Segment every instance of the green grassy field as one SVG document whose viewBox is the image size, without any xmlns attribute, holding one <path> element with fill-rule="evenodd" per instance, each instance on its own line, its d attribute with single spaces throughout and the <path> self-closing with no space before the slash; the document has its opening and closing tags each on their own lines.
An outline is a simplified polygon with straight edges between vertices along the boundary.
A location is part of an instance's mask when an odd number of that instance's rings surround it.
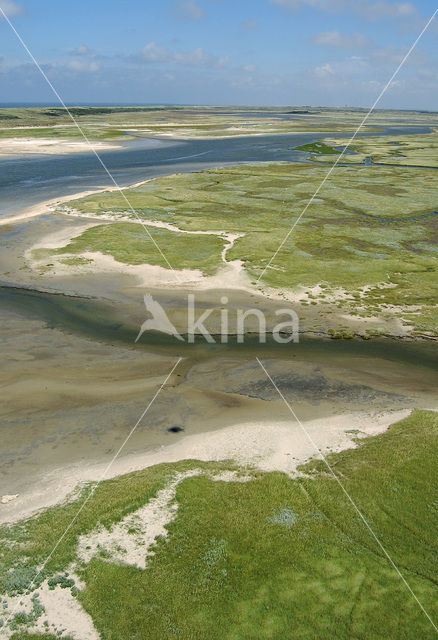
<svg viewBox="0 0 438 640">
<path fill-rule="evenodd" d="M 363 164 L 366 158 L 371 158 L 373 163 L 379 164 L 438 168 L 438 134 L 435 129 L 434 132 L 421 135 L 406 135 L 370 137 L 357 137 L 348 148 L 348 152 L 342 157 L 342 163 Z M 340 152 L 332 147 L 342 148 L 346 143 L 345 139 L 339 138 L 330 138 L 319 143 L 319 148 L 311 145 L 305 145 L 301 148 L 312 153 L 312 159 L 315 161 L 332 163 L 334 159 L 332 155 Z"/>
<path fill-rule="evenodd" d="M 228 640 L 293 638 L 298 639 L 425 640 L 437 634 L 322 462 L 312 462 L 303 467 L 303 477 L 292 479 L 281 473 L 252 472 L 253 479 L 246 483 L 213 481 L 207 474 L 227 465 L 189 462 L 159 466 L 102 483 L 48 565 L 47 576 L 64 570 L 74 558 L 76 537 L 101 523 L 108 527 L 149 500 L 172 477 L 172 473 L 197 466 L 203 474 L 184 480 L 178 487 L 176 498 L 179 508 L 176 519 L 168 525 L 168 537 L 159 539 L 144 571 L 99 556 L 77 569 L 86 586 L 75 595 L 89 614 L 103 639 L 166 640 L 170 638 Z M 359 448 L 328 456 L 330 464 L 429 614 L 436 620 L 438 616 L 438 548 L 437 543 L 438 493 L 433 479 L 438 461 L 438 414 L 418 411 L 379 436 L 361 440 Z M 12 527 L 2 527 L 2 590 L 12 592 L 9 568 L 29 575 L 46 555 L 78 507 L 78 500 Z M 22 631 L 13 638 L 33 638 Z"/>
<path fill-rule="evenodd" d="M 419 169 L 380 166 L 376 167 L 337 167 L 270 266 L 263 275 L 261 283 L 280 288 L 293 289 L 300 285 L 310 288 L 322 283 L 325 290 L 312 299 L 318 303 L 326 302 L 339 287 L 345 290 L 346 297 L 338 302 L 356 314 L 373 315 L 388 312 L 398 314 L 415 326 L 418 332 L 438 333 L 437 241 L 438 237 L 438 220 L 436 201 L 437 178 L 433 172 Z M 256 281 L 326 174 L 327 168 L 318 165 L 278 163 L 265 165 L 240 166 L 160 178 L 123 192 L 142 219 L 171 223 L 184 230 L 225 231 L 243 233 L 226 258 L 243 260 L 246 271 Z M 55 252 L 60 255 L 92 250 L 110 253 L 121 262 L 163 264 L 162 258 L 140 227 L 121 222 L 90 229 L 68 246 Z M 174 268 L 199 268 L 209 274 L 221 266 L 221 250 L 225 241 L 221 237 L 186 235 L 151 228 L 150 231 Z M 71 205 L 80 213 L 96 215 L 125 213 L 128 218 L 135 220 L 119 192 L 105 192 L 74 201 Z"/>
<path fill-rule="evenodd" d="M 166 261 L 149 238 L 141 225 L 121 222 L 114 224 L 104 224 L 92 228 L 73 241 L 66 247 L 57 250 L 50 255 L 62 255 L 67 252 L 80 253 L 97 250 L 102 253 L 113 256 L 117 261 L 127 264 L 137 265 L 146 263 L 167 267 Z M 179 257 L 174 262 L 179 269 L 186 268 L 199 269 L 206 274 L 215 274 L 218 264 L 218 258 L 223 247 L 223 241 L 216 236 L 204 235 L 203 236 L 182 234 L 162 229 L 151 229 L 151 235 L 160 248 L 165 247 L 164 252 L 165 256 Z"/>
<path fill-rule="evenodd" d="M 323 142 L 315 142 L 301 145 L 296 147 L 297 150 L 309 152 L 314 154 L 333 155 L 331 154 L 339 155 L 340 152 L 331 146 L 329 146 Z"/>
</svg>

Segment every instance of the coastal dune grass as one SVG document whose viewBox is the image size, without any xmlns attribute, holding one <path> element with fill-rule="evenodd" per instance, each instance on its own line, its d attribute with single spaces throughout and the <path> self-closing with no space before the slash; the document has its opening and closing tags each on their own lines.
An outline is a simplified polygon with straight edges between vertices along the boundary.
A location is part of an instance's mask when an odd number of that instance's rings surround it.
<svg viewBox="0 0 438 640">
<path fill-rule="evenodd" d="M 173 465 L 159 465 L 144 472 L 138 472 L 124 476 L 120 479 L 108 480 L 100 484 L 75 521 L 68 534 L 59 545 L 56 552 L 37 579 L 37 585 L 49 575 L 65 570 L 75 557 L 76 541 L 79 536 L 92 530 L 99 524 L 109 527 L 140 507 L 164 487 L 176 471 L 183 471 L 193 468 L 194 464 L 189 461 Z M 39 516 L 14 525 L 0 525 L 0 592 L 15 593 L 25 592 L 32 579 L 37 573 L 37 569 L 47 558 L 63 532 L 72 520 L 82 503 L 93 489 L 92 484 L 81 490 L 80 495 L 64 504 L 47 509 Z M 196 468 L 203 468 L 206 463 L 196 462 Z M 219 470 L 223 467 L 217 464 Z"/>
<path fill-rule="evenodd" d="M 436 632 L 324 464 L 316 460 L 301 467 L 301 477 L 293 478 L 278 472 L 266 473 L 251 471 L 252 480 L 245 482 L 214 481 L 206 474 L 185 479 L 177 488 L 178 515 L 168 526 L 168 537 L 158 539 L 145 571 L 96 557 L 78 571 L 87 586 L 76 596 L 91 617 L 101 637 L 106 640 L 138 639 L 161 640 L 175 638 L 231 640 L 291 638 L 301 640 L 316 639 L 411 640 L 435 638 Z M 433 480 L 438 460 L 438 415 L 430 411 L 416 411 L 408 418 L 391 426 L 385 434 L 360 440 L 357 448 L 328 456 L 330 464 L 428 613 L 435 621 L 438 616 L 438 491 Z M 194 468 L 216 472 L 221 465 L 195 462 L 162 465 L 103 483 L 52 562 L 49 571 L 63 570 L 73 558 L 76 536 L 100 522 L 108 526 L 150 499 L 171 477 L 171 472 Z M 39 561 L 77 507 L 77 502 L 55 508 L 13 528 L 2 527 L 1 537 L 19 541 L 15 551 L 25 564 Z"/>
</svg>

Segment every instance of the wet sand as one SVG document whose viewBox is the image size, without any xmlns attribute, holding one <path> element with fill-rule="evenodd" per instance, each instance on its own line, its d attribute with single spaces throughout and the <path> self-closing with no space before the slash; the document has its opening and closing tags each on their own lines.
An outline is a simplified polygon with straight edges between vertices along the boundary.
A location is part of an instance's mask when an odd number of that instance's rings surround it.
<svg viewBox="0 0 438 640">
<path fill-rule="evenodd" d="M 332 341 L 306 339 L 286 348 L 274 344 L 181 345 L 158 336 L 149 336 L 147 342 L 133 344 L 134 327 L 125 329 L 112 318 L 108 327 L 104 323 L 108 307 L 99 301 L 8 290 L 7 309 L 1 310 L 3 367 L 0 378 L 3 464 L 1 470 L 1 494 L 19 494 L 17 499 L 0 507 L 0 520 L 9 520 L 61 500 L 79 482 L 95 478 L 97 470 L 109 462 L 180 355 L 183 361 L 128 443 L 115 470 L 121 472 L 157 461 L 199 456 L 200 434 L 238 428 L 240 436 L 222 438 L 221 442 L 233 441 L 236 458 L 239 441 L 243 452 L 247 441 L 273 439 L 272 427 L 279 424 L 280 450 L 284 443 L 284 424 L 292 422 L 289 413 L 256 361 L 260 357 L 302 421 L 318 421 L 322 448 L 336 447 L 357 424 L 367 425 L 364 432 L 371 432 L 377 415 L 420 408 L 435 408 L 438 372 L 427 345 L 389 341 L 336 343 Z M 231 449 L 205 439 L 202 451 L 204 456 L 230 453 Z M 295 453 L 298 461 L 311 454 L 301 442 Z M 253 424 L 264 426 L 254 436 Z M 393 420 L 382 420 L 386 426 Z M 169 432 L 175 426 L 180 432 Z"/>
<path fill-rule="evenodd" d="M 0 521 L 10 521 L 60 500 L 80 482 L 96 478 L 102 466 L 109 462 L 180 355 L 183 361 L 129 441 L 112 472 L 120 473 L 156 462 L 198 456 L 204 459 L 229 456 L 267 468 L 269 459 L 283 470 L 293 472 L 297 464 L 313 453 L 294 429 L 288 446 L 292 418 L 255 359 L 261 358 L 302 421 L 309 425 L 323 449 L 351 446 L 355 432 L 373 433 L 414 408 L 436 408 L 437 369 L 436 344 L 403 340 L 341 341 L 318 339 L 312 329 L 318 310 L 311 307 L 300 320 L 303 334 L 299 345 L 258 344 L 257 336 L 246 335 L 244 344 L 206 344 L 201 338 L 194 346 L 180 343 L 168 335 L 150 333 L 133 343 L 146 314 L 143 302 L 144 284 L 130 273 L 71 270 L 67 275 L 30 269 L 25 252 L 51 234 L 64 234 L 82 228 L 85 220 L 52 213 L 1 227 L 0 280 L 17 288 L 0 287 L 0 313 L 3 366 L 0 378 L 3 465 L 0 471 L 1 495 L 20 495 L 7 504 L 0 504 Z M 218 329 L 220 296 L 227 295 L 229 309 L 259 307 L 272 323 L 279 303 L 243 290 L 206 289 L 196 292 L 197 308 L 217 307 L 211 330 Z M 185 325 L 187 289 L 148 288 L 178 327 Z M 286 454 L 295 463 L 283 465 Z"/>
</svg>

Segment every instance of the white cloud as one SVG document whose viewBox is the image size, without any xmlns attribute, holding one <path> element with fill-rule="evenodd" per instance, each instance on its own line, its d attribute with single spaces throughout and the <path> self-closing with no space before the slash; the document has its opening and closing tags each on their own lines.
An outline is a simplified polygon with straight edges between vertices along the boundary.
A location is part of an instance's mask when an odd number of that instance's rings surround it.
<svg viewBox="0 0 438 640">
<path fill-rule="evenodd" d="M 67 62 L 66 66 L 69 70 L 77 72 L 89 72 L 94 73 L 100 70 L 100 66 L 99 63 L 93 60 L 80 59 L 76 58 Z"/>
<path fill-rule="evenodd" d="M 88 56 L 92 54 L 92 51 L 88 46 L 84 45 L 79 45 L 75 48 L 70 52 L 74 55 L 83 56 Z"/>
<path fill-rule="evenodd" d="M 375 1 L 371 0 L 270 0 L 271 3 L 292 10 L 297 10 L 305 7 L 309 7 L 318 10 L 333 13 L 352 13 L 371 21 L 387 18 L 410 19 L 419 17 L 420 13 L 413 3 L 409 2 L 393 2 L 386 0 L 379 0 Z"/>
<path fill-rule="evenodd" d="M 338 31 L 333 31 L 323 32 L 316 35 L 312 41 L 315 45 L 343 49 L 350 49 L 363 48 L 370 45 L 371 41 L 362 34 L 360 33 L 346 34 L 342 34 Z"/>
<path fill-rule="evenodd" d="M 270 0 L 271 3 L 284 7 L 291 10 L 297 10 L 303 7 L 310 7 L 321 10 L 336 12 L 349 5 L 343 0 Z M 350 4 L 354 4 L 354 0 L 350 3 Z"/>
<path fill-rule="evenodd" d="M 329 77 L 333 77 L 335 74 L 335 72 L 333 68 L 329 63 L 325 63 L 325 64 L 316 67 L 314 70 L 315 75 L 319 78 L 321 78 L 325 79 Z"/>
<path fill-rule="evenodd" d="M 172 12 L 174 16 L 180 19 L 184 19 L 197 20 L 204 18 L 205 12 L 203 8 L 199 5 L 197 0 L 175 0 L 173 4 L 173 8 Z"/>
<path fill-rule="evenodd" d="M 220 68 L 224 68 L 224 67 L 228 66 L 228 65 L 230 61 L 230 57 L 228 56 L 224 56 L 226 57 L 219 58 L 217 62 L 217 66 Z"/>
<path fill-rule="evenodd" d="M 11 0 L 0 0 L 0 6 L 3 11 L 8 17 L 19 14 L 23 11 L 23 6 Z M 2 17 L 0 15 L 0 20 Z"/>
<path fill-rule="evenodd" d="M 205 51 L 201 46 L 191 51 L 184 52 L 180 51 L 171 53 L 171 58 L 173 62 L 180 64 L 191 66 L 204 66 L 210 64 L 212 61 L 212 56 Z"/>
<path fill-rule="evenodd" d="M 222 68 L 228 65 L 229 61 L 229 57 L 219 57 L 209 53 L 201 47 L 188 51 L 173 51 L 153 41 L 144 46 L 140 55 L 131 56 L 131 60 L 135 62 L 164 63 L 176 64 L 186 66 L 201 67 Z"/>
<path fill-rule="evenodd" d="M 369 56 L 370 62 L 380 67 L 388 65 L 395 67 L 403 60 L 408 50 L 406 47 L 397 47 L 393 45 L 389 45 L 384 47 L 372 49 Z M 425 51 L 417 48 L 412 51 L 406 64 L 410 66 L 421 66 L 426 65 L 429 61 L 429 54 Z"/>
<path fill-rule="evenodd" d="M 369 20 L 376 20 L 384 18 L 407 18 L 418 17 L 419 13 L 416 7 L 411 2 L 393 2 L 379 1 L 377 2 L 360 2 L 358 8 L 358 13 Z"/>
<path fill-rule="evenodd" d="M 247 74 L 231 78 L 229 82 L 230 87 L 241 90 L 246 89 L 251 90 L 251 92 L 262 90 L 267 90 L 269 91 L 281 85 L 282 81 L 281 77 L 276 74 L 268 73 L 270 74 L 260 73 L 255 74 L 249 73 Z"/>
<path fill-rule="evenodd" d="M 164 46 L 158 45 L 153 41 L 144 46 L 142 50 L 142 55 L 143 59 L 149 62 L 166 62 L 170 61 L 171 54 Z"/>
</svg>

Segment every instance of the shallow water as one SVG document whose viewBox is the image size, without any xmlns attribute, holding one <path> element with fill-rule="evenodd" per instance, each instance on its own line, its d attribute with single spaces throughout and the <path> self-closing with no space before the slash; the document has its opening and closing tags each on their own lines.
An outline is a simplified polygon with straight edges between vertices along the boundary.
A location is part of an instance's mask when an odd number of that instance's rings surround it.
<svg viewBox="0 0 438 640">
<path fill-rule="evenodd" d="M 244 344 L 182 344 L 162 334 L 144 334 L 142 342 L 133 344 L 138 328 L 118 319 L 131 317 L 129 306 L 120 310 L 113 301 L 73 297 L 1 286 L 0 291 L 0 317 L 3 329 L 0 414 L 3 458 L 0 473 L 3 494 L 20 494 L 18 499 L 0 510 L 0 522 L 63 498 L 64 484 L 71 490 L 77 482 L 90 478 L 87 469 L 108 464 L 180 355 L 183 359 L 171 381 L 167 384 L 123 449 L 120 459 L 121 469 L 130 456 L 140 456 L 188 436 L 246 423 L 273 424 L 292 421 L 290 414 L 255 358 L 259 357 L 303 422 L 346 415 L 348 428 L 355 429 L 361 426 L 354 416 L 361 414 L 383 415 L 388 412 L 435 406 L 438 381 L 437 344 L 395 340 L 332 340 L 302 336 L 299 344 L 281 345 L 270 343 L 263 345 L 248 336 Z"/>
<path fill-rule="evenodd" d="M 139 343 L 134 344 L 139 325 L 118 321 L 114 306 L 103 301 L 37 291 L 30 289 L 0 285 L 0 305 L 29 319 L 33 318 L 44 321 L 49 328 L 56 328 L 104 343 L 121 345 L 165 355 L 174 355 L 196 360 L 214 357 L 241 357 L 256 356 L 274 358 L 289 358 L 294 355 L 304 358 L 317 358 L 323 362 L 333 357 L 348 360 L 355 357 L 375 358 L 438 371 L 438 345 L 432 342 L 395 339 L 349 340 L 335 340 L 306 335 L 301 336 L 299 343 L 279 344 L 268 338 L 266 344 L 260 344 L 257 335 L 246 335 L 244 344 L 237 344 L 236 339 L 231 336 L 228 343 L 209 344 L 201 337 L 193 344 L 184 344 L 171 336 L 157 332 L 146 332 Z M 124 316 L 129 317 L 128 309 L 124 308 Z"/>
<path fill-rule="evenodd" d="M 145 139 L 125 144 L 123 149 L 99 152 L 100 156 L 119 185 L 123 186 L 151 178 L 181 172 L 190 172 L 232 164 L 274 161 L 305 161 L 309 153 L 293 150 L 298 146 L 332 136 L 349 138 L 352 134 L 328 133 L 293 134 L 244 137 L 223 139 L 185 140 L 157 140 Z M 0 217 L 6 217 L 25 208 L 50 199 L 74 194 L 85 190 L 114 185 L 93 153 L 77 153 L 57 156 L 33 155 L 0 159 Z M 365 131 L 360 135 L 415 134 L 428 133 L 431 127 L 419 126 L 397 127 L 383 127 L 379 133 Z"/>
</svg>

